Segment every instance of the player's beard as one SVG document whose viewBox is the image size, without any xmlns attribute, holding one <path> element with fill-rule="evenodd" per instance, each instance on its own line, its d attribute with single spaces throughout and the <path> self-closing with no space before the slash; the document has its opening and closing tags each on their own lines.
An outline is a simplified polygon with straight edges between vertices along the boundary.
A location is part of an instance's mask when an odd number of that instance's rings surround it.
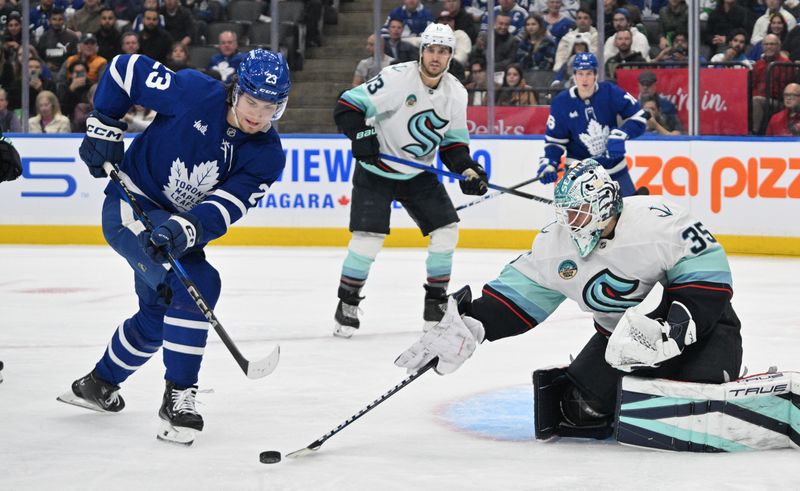
<svg viewBox="0 0 800 491">
<path fill-rule="evenodd" d="M 447 63 L 443 64 L 440 63 L 438 73 L 435 74 L 431 73 L 423 61 L 420 61 L 420 71 L 423 76 L 429 79 L 433 80 L 437 80 L 441 78 L 447 70 L 448 65 Z"/>
</svg>

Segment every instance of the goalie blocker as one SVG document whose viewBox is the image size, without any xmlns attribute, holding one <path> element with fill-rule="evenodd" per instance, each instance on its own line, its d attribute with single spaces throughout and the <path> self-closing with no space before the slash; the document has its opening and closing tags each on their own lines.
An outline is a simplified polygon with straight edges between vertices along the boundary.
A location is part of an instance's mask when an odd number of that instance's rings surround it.
<svg viewBox="0 0 800 491">
<path fill-rule="evenodd" d="M 614 415 L 596 421 L 570 422 L 570 405 L 580 404 L 570 396 L 571 383 L 566 374 L 566 367 L 551 367 L 533 371 L 535 426 L 536 439 L 547 439 L 555 436 L 604 439 L 614 434 L 618 443 L 661 450 L 703 452 L 731 452 L 794 447 L 800 450 L 800 373 L 772 371 L 721 384 L 708 384 L 626 376 L 620 380 L 619 395 Z"/>
</svg>

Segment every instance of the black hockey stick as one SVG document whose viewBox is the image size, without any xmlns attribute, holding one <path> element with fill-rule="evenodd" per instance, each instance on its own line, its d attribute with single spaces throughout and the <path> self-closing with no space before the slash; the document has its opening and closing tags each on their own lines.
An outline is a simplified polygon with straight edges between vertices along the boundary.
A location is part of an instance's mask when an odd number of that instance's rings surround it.
<svg viewBox="0 0 800 491">
<path fill-rule="evenodd" d="M 419 169 L 432 173 L 458 180 L 466 180 L 466 176 L 445 170 L 421 164 L 416 162 L 385 154 L 380 154 L 381 159 Z M 508 188 L 490 183 L 488 183 L 488 187 L 504 193 L 513 195 L 543 203 L 551 205 L 553 201 L 550 199 L 516 190 L 512 188 Z"/>
<path fill-rule="evenodd" d="M 455 208 L 456 212 L 473 206 L 488 200 L 504 194 L 502 191 L 497 191 L 497 192 L 486 194 L 468 203 L 459 206 Z M 536 182 L 540 180 L 541 176 L 537 176 L 512 186 L 508 189 L 515 190 L 525 186 L 532 183 Z"/>
<path fill-rule="evenodd" d="M 411 374 L 391 389 L 372 402 L 332 430 L 302 449 L 297 450 L 287 454 L 286 456 L 295 458 L 304 456 L 316 451 L 329 439 L 368 412 L 405 387 L 432 368 L 438 363 L 438 358 L 435 358 L 416 372 Z"/>
<path fill-rule="evenodd" d="M 243 356 L 234 342 L 225 330 L 195 284 L 189 277 L 178 260 L 169 253 L 168 260 L 173 270 L 200 310 L 214 329 L 236 361 L 248 378 L 257 379 L 268 375 L 274 371 L 279 361 L 280 355 L 280 346 L 276 345 L 272 352 L 264 359 L 254 362 L 249 361 Z M 152 232 L 154 228 L 152 223 L 147 215 L 138 203 L 135 197 L 120 177 L 116 166 L 107 161 L 102 167 L 113 181 L 122 189 L 128 202 L 147 230 Z"/>
</svg>

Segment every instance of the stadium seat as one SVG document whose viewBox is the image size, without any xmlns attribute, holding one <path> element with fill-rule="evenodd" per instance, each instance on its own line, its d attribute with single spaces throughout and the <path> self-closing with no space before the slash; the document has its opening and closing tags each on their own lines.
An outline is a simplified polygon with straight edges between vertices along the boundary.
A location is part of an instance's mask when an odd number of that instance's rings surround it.
<svg viewBox="0 0 800 491">
<path fill-rule="evenodd" d="M 245 26 L 242 24 L 234 22 L 216 22 L 208 24 L 207 39 L 207 44 L 215 44 L 218 42 L 219 34 L 225 31 L 230 31 L 236 34 L 238 38 L 239 45 L 243 46 L 243 36 L 245 32 Z"/>
<path fill-rule="evenodd" d="M 551 84 L 554 73 L 548 70 L 530 70 L 524 73 L 524 79 L 528 85 L 534 88 L 549 88 Z"/>
<path fill-rule="evenodd" d="M 201 70 L 206 68 L 214 54 L 219 52 L 218 47 L 211 45 L 201 46 L 193 45 L 189 45 L 188 50 L 191 64 Z"/>
<path fill-rule="evenodd" d="M 279 18 L 281 22 L 287 22 L 304 23 L 304 18 L 305 4 L 301 1 L 280 1 L 278 4 L 278 8 Z"/>
<path fill-rule="evenodd" d="M 227 9 L 229 21 L 249 25 L 258 21 L 259 17 L 264 11 L 265 3 L 258 0 L 236 0 L 236 1 L 229 3 Z"/>
</svg>

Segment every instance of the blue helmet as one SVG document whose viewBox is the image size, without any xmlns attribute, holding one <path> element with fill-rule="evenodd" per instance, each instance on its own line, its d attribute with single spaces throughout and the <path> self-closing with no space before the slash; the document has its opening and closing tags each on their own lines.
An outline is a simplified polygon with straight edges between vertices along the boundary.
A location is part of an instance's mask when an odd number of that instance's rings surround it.
<svg viewBox="0 0 800 491">
<path fill-rule="evenodd" d="M 238 89 L 259 100 L 278 105 L 278 109 L 273 117 L 273 121 L 278 120 L 285 109 L 291 87 L 291 82 L 288 64 L 282 54 L 259 48 L 256 48 L 248 53 L 246 57 L 239 66 L 237 71 L 238 79 Z"/>
<path fill-rule="evenodd" d="M 598 66 L 598 61 L 595 55 L 590 52 L 583 52 L 575 55 L 572 66 L 574 72 L 581 70 L 592 70 L 597 74 Z"/>
</svg>

